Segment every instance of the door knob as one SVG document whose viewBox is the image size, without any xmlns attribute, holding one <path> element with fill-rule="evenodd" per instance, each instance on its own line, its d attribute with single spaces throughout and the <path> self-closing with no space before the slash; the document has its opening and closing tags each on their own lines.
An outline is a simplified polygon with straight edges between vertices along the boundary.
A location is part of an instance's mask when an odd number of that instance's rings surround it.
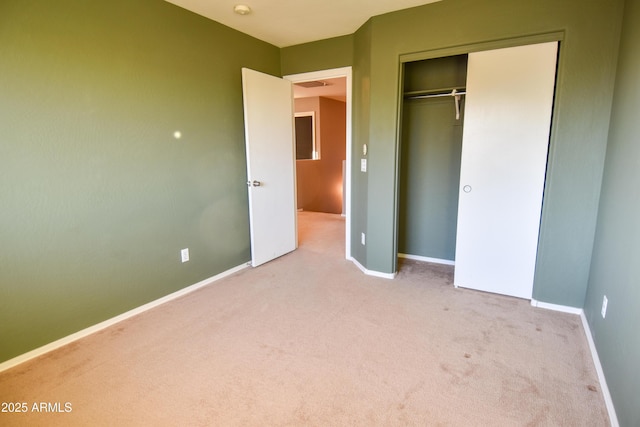
<svg viewBox="0 0 640 427">
<path fill-rule="evenodd" d="M 250 186 L 258 187 L 261 186 L 261 182 L 256 180 L 252 180 L 254 181 L 247 181 L 247 185 Z"/>
<path fill-rule="evenodd" d="M 463 187 L 463 191 L 466 193 L 470 193 L 472 191 L 472 187 L 468 185 L 466 185 Z"/>
</svg>

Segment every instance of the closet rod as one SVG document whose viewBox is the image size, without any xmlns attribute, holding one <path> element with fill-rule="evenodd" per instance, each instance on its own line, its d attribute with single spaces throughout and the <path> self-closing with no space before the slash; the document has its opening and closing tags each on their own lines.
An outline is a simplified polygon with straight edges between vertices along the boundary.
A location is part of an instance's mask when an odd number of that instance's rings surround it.
<svg viewBox="0 0 640 427">
<path fill-rule="evenodd" d="M 405 96 L 405 99 L 422 99 L 440 97 L 442 97 L 464 95 L 466 94 L 466 91 L 457 91 L 455 92 L 438 93 L 432 94 L 419 95 Z"/>
</svg>

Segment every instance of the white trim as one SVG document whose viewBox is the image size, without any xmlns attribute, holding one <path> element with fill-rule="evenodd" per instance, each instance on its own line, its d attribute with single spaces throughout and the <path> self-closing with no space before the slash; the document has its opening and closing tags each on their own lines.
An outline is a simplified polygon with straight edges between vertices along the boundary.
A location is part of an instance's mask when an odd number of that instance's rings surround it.
<svg viewBox="0 0 640 427">
<path fill-rule="evenodd" d="M 104 329 L 114 325 L 122 321 L 178 298 L 204 287 L 248 267 L 250 264 L 246 263 L 232 268 L 221 273 L 155 300 L 140 306 L 109 319 L 74 333 L 38 348 L 8 360 L 4 362 L 0 363 L 0 372 L 14 367 L 20 364 L 66 345 Z"/>
<path fill-rule="evenodd" d="M 610 392 L 607 385 L 604 373 L 596 348 L 588 322 L 583 309 L 572 307 L 541 302 L 533 299 L 531 301 L 531 305 L 535 307 L 579 315 L 581 319 L 583 327 L 597 374 L 601 389 L 612 427 L 619 427 L 619 425 Z"/>
<path fill-rule="evenodd" d="M 443 259 L 427 257 L 417 255 L 413 255 L 401 253 L 398 253 L 398 257 L 402 258 L 420 261 L 422 262 L 426 262 L 447 265 L 455 265 L 455 261 Z"/>
<path fill-rule="evenodd" d="M 350 257 L 349 260 L 353 262 L 361 271 L 367 275 L 386 279 L 395 279 L 396 273 L 385 273 L 367 269 L 354 258 Z"/>
<path fill-rule="evenodd" d="M 619 427 L 619 423 L 617 417 L 610 392 L 607 385 L 603 369 L 598 355 L 589 324 L 583 310 L 580 315 L 593 360 L 601 388 L 612 427 Z"/>
<path fill-rule="evenodd" d="M 531 298 L 531 305 L 535 307 L 540 308 L 556 311 L 572 314 L 579 315 L 583 314 L 583 310 L 580 308 L 573 307 L 542 302 Z"/>
<path fill-rule="evenodd" d="M 344 216 L 346 217 L 345 222 L 345 259 L 351 259 L 351 195 L 352 131 L 352 66 L 337 68 L 283 76 L 284 78 L 294 83 L 324 79 L 346 77 L 346 173 L 345 175 L 346 179 L 345 194 L 342 195 L 346 199 Z"/>
</svg>

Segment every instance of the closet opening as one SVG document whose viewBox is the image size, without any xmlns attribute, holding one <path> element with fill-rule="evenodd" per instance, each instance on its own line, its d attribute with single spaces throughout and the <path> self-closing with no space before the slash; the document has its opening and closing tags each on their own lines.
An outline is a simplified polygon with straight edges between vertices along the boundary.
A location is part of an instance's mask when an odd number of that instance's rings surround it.
<svg viewBox="0 0 640 427">
<path fill-rule="evenodd" d="M 402 268 L 402 258 L 451 265 L 455 262 L 456 236 L 464 114 L 468 54 L 437 58 L 408 62 L 403 65 L 403 98 L 401 114 L 398 223 L 398 267 Z"/>
<path fill-rule="evenodd" d="M 559 47 L 558 40 L 545 41 L 537 39 L 505 47 L 474 51 L 468 54 L 404 62 L 402 116 L 399 138 L 398 219 L 398 257 L 443 264 L 455 264 L 453 286 L 528 299 L 532 298 L 554 98 Z"/>
</svg>

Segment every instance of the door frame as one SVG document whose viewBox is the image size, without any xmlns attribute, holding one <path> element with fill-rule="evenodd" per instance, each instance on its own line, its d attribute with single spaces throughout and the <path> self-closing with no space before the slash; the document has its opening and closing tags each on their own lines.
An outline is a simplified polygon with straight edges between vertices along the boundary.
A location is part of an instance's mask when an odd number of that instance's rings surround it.
<svg viewBox="0 0 640 427">
<path fill-rule="evenodd" d="M 345 256 L 347 260 L 352 260 L 351 251 L 351 191 L 352 129 L 352 66 L 303 73 L 287 75 L 283 77 L 293 83 L 297 83 L 317 80 L 346 77 L 346 170 L 344 178 L 345 182 L 345 191 L 343 195 L 345 210 Z"/>
<path fill-rule="evenodd" d="M 402 109 L 403 103 L 404 69 L 405 63 L 456 55 L 467 54 L 474 52 L 548 42 L 560 42 L 560 47 L 565 38 L 565 31 L 553 31 L 551 32 L 511 38 L 485 41 L 416 52 L 400 54 L 398 63 L 399 67 L 396 118 L 396 154 L 395 173 L 396 183 L 394 200 L 395 206 L 393 229 L 394 235 L 394 254 L 393 265 L 396 272 L 398 267 L 399 208 L 400 162 L 400 156 L 402 129 Z M 552 152 L 557 130 L 555 125 L 557 110 L 553 108 L 551 122 L 551 133 L 549 139 L 549 149 L 547 165 L 547 178 L 552 165 Z M 541 220 L 539 229 L 538 250 L 540 245 L 540 241 L 544 228 L 545 207 L 544 200 L 548 191 L 545 177 L 545 188 L 543 192 L 543 202 Z M 563 64 L 562 55 L 563 50 L 559 47 L 560 53 L 557 60 L 557 77 L 556 85 L 560 84 Z M 554 105 L 558 102 L 558 90 L 554 95 Z M 534 295 L 536 278 L 534 272 Z M 456 265 L 454 260 L 452 265 Z"/>
</svg>

